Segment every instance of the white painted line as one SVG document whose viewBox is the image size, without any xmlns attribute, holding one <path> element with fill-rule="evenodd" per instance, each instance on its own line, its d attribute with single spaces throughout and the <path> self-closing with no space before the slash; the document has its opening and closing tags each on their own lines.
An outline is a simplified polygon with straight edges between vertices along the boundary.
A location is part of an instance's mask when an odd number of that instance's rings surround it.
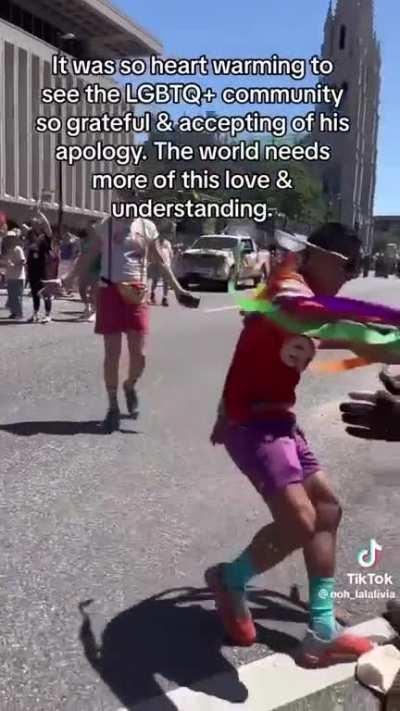
<svg viewBox="0 0 400 711">
<path fill-rule="evenodd" d="M 230 305 L 232 306 L 225 306 L 203 310 L 203 313 L 213 313 L 222 312 L 226 311 L 237 310 L 239 307 L 235 305 Z"/>
<path fill-rule="evenodd" d="M 298 667 L 290 656 L 282 654 L 273 654 L 264 658 L 240 667 L 237 671 L 215 676 L 196 685 L 199 689 L 207 687 L 215 690 L 215 696 L 184 687 L 173 690 L 162 696 L 135 705 L 130 711 L 162 711 L 164 707 L 169 709 L 169 701 L 175 706 L 177 711 L 226 711 L 233 707 L 242 711 L 272 711 L 285 705 L 319 692 L 333 685 L 349 680 L 354 677 L 355 663 L 335 665 L 326 669 L 308 670 Z M 389 623 L 382 618 L 376 618 L 346 630 L 349 632 L 369 637 L 373 641 L 382 643 L 391 641 L 397 635 Z M 235 696 L 235 689 L 238 697 L 241 689 L 248 696 L 242 703 L 225 700 Z M 129 711 L 123 707 L 117 711 Z"/>
</svg>

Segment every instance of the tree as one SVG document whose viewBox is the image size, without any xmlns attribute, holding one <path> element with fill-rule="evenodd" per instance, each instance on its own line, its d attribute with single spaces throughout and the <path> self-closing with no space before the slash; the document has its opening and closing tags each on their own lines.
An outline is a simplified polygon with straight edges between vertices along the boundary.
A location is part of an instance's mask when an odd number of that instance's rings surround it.
<svg viewBox="0 0 400 711">
<path fill-rule="evenodd" d="M 304 222 L 313 224 L 324 221 L 326 217 L 327 206 L 323 194 L 322 185 L 320 181 L 311 174 L 307 167 L 303 164 L 293 164 L 285 167 L 289 172 L 293 180 L 293 189 L 282 190 L 274 189 L 273 201 L 280 212 L 284 213 L 290 220 Z"/>
</svg>

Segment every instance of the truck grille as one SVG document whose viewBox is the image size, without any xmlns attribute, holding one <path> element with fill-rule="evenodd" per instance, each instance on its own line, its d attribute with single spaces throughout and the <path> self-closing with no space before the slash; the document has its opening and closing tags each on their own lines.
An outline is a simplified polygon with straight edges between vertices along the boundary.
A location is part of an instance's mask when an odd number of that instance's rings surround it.
<svg viewBox="0 0 400 711">
<path fill-rule="evenodd" d="M 206 267 L 215 268 L 220 266 L 224 263 L 224 259 L 215 255 L 209 255 L 205 254 L 203 255 L 198 255 L 194 256 L 190 255 L 184 255 L 184 261 L 185 267 L 190 267 L 194 268 L 199 267 Z"/>
</svg>

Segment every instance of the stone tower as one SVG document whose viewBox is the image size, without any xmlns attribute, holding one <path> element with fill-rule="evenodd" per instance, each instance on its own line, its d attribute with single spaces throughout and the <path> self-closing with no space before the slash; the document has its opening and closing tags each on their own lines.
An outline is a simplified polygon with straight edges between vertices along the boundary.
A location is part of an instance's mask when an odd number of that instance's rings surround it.
<svg viewBox="0 0 400 711">
<path fill-rule="evenodd" d="M 318 138 L 332 146 L 332 158 L 329 164 L 321 164 L 318 169 L 326 193 L 334 213 L 340 221 L 359 227 L 364 246 L 368 250 L 372 247 L 373 235 L 373 211 L 376 179 L 377 145 L 379 114 L 380 76 L 381 65 L 380 46 L 374 30 L 374 9 L 373 0 L 337 0 L 335 9 L 330 3 L 325 24 L 321 56 L 334 62 L 335 68 L 334 74 L 327 78 L 328 83 L 345 88 L 345 95 L 339 111 L 351 119 L 351 131 L 347 133 L 318 135 Z"/>
</svg>

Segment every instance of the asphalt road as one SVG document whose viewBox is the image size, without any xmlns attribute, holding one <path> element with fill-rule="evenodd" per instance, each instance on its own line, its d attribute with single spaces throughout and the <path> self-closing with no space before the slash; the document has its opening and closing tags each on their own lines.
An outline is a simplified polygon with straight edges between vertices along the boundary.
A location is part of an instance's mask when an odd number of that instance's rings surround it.
<svg viewBox="0 0 400 711">
<path fill-rule="evenodd" d="M 305 611 L 287 600 L 291 585 L 298 585 L 302 597 L 307 598 L 307 587 L 300 553 L 257 581 L 251 598 L 260 631 L 259 644 L 244 652 L 221 645 L 220 629 L 203 584 L 203 571 L 209 564 L 235 556 L 269 517 L 261 500 L 231 464 L 222 448 L 211 448 L 208 439 L 230 355 L 241 325 L 228 294 L 206 293 L 198 312 L 184 310 L 174 302 L 169 310 L 154 306 L 147 369 L 141 389 L 143 412 L 137 424 L 125 419 L 122 432 L 105 437 L 99 425 L 107 407 L 101 379 L 102 344 L 90 325 L 74 322 L 77 303 L 57 301 L 55 322 L 48 325 L 8 325 L 0 319 L 0 466 L 2 478 L 1 545 L 0 708 L 4 711 L 114 711 L 123 706 L 130 708 L 170 687 L 190 686 L 235 702 L 246 697 L 239 682 L 223 692 L 204 679 L 274 651 L 289 651 L 305 631 Z M 398 540 L 400 501 L 400 445 L 367 444 L 347 438 L 338 417 L 338 404 L 350 389 L 375 389 L 377 366 L 338 375 L 307 374 L 299 391 L 298 418 L 339 494 L 345 510 L 339 544 L 337 590 L 355 593 L 347 574 L 361 572 L 356 555 L 374 537 L 384 549 L 376 573 L 393 575 L 393 584 L 358 584 L 358 590 L 399 591 Z M 369 279 L 352 283 L 346 293 L 394 304 L 398 303 L 399 280 Z M 386 602 L 378 599 L 340 601 L 354 622 L 380 614 Z M 93 601 L 86 609 L 91 619 L 83 626 L 79 603 Z M 160 700 L 160 711 L 173 711 L 173 703 Z"/>
</svg>

